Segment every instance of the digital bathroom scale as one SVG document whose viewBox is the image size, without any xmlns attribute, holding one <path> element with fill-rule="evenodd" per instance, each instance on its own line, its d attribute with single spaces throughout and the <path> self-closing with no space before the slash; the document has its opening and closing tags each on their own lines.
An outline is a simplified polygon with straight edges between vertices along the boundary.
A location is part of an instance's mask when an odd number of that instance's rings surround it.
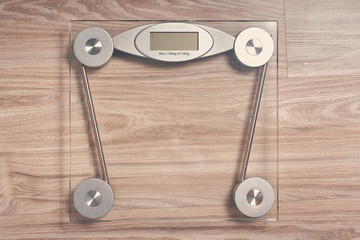
<svg viewBox="0 0 360 240">
<path fill-rule="evenodd" d="M 277 98 L 277 21 L 71 21 L 70 32 L 70 98 L 71 162 L 70 170 L 71 220 L 113 221 L 122 220 L 133 221 L 197 219 L 205 221 L 213 219 L 236 220 L 273 220 L 278 218 L 278 205 Z"/>
</svg>

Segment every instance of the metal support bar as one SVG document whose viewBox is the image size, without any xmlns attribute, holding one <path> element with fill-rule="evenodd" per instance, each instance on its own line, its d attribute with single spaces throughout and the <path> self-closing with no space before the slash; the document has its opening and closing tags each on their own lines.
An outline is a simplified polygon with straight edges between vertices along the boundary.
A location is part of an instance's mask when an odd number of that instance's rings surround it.
<svg viewBox="0 0 360 240">
<path fill-rule="evenodd" d="M 81 65 L 82 74 L 86 97 L 88 105 L 88 109 L 91 120 L 91 123 L 96 144 L 98 156 L 98 159 L 100 164 L 102 176 L 104 181 L 109 184 L 109 180 L 103 152 L 102 144 L 101 141 L 98 127 L 95 112 L 91 94 L 89 83 L 85 67 L 84 65 Z"/>
<path fill-rule="evenodd" d="M 252 113 L 253 115 L 251 120 L 247 138 L 246 145 L 243 158 L 244 160 L 239 177 L 239 181 L 241 182 L 245 180 L 250 154 L 252 146 L 253 139 L 256 126 L 257 119 L 260 105 L 263 89 L 268 63 L 267 63 L 261 68 L 260 79 L 260 80 L 258 84 L 256 98 L 253 109 Z"/>
</svg>

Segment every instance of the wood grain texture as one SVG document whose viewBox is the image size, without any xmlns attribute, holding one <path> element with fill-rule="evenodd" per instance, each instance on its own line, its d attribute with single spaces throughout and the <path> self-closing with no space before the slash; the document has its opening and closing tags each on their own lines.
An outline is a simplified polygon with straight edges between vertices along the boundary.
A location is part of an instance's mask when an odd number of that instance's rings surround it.
<svg viewBox="0 0 360 240">
<path fill-rule="evenodd" d="M 111 1 L 0 1 L 0 41 L 2 48 L 0 59 L 1 86 L 0 91 L 0 123 L 2 134 L 0 149 L 0 239 L 86 239 L 90 238 L 111 239 L 360 239 L 359 167 L 359 117 L 358 68 L 355 63 L 358 57 L 359 21 L 359 5 L 357 1 L 335 1 L 331 3 L 322 1 L 284 1 Z M 273 222 L 235 222 L 211 220 L 198 222 L 193 219 L 136 223 L 129 221 L 86 223 L 69 223 L 68 195 L 69 183 L 69 167 L 68 86 L 68 61 L 67 57 L 69 21 L 83 19 L 122 20 L 128 19 L 159 20 L 199 19 L 226 20 L 279 20 L 279 82 L 280 220 Z M 328 34 L 339 34 L 348 41 L 331 41 Z M 314 41 L 325 42 L 325 48 L 319 47 Z M 342 49 L 350 45 L 341 56 Z M 286 15 L 286 39 L 284 12 Z M 287 70 L 287 56 L 289 65 Z"/>
<path fill-rule="evenodd" d="M 360 6 L 360 2 L 356 0 L 346 1 L 301 1 L 292 0 L 285 1 L 286 9 L 286 23 L 288 27 L 286 31 L 287 39 L 287 46 L 289 77 L 335 76 L 352 75 L 359 75 L 360 51 L 360 45 L 359 36 L 360 28 L 359 24 L 360 20 L 360 16 L 359 12 Z"/>
</svg>

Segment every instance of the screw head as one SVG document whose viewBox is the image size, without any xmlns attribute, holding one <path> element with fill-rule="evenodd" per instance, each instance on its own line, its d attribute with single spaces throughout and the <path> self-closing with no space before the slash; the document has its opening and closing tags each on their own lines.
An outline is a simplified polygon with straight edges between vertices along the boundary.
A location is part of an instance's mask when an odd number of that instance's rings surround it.
<svg viewBox="0 0 360 240">
<path fill-rule="evenodd" d="M 262 192 L 258 189 L 254 188 L 255 189 L 251 189 L 248 193 L 247 196 L 247 200 L 249 204 L 253 206 L 257 206 L 260 205 L 263 200 L 263 196 Z"/>
<path fill-rule="evenodd" d="M 85 44 L 85 50 L 88 54 L 92 55 L 96 55 L 100 52 L 102 48 L 102 44 L 101 41 L 95 38 L 90 38 Z"/>
<path fill-rule="evenodd" d="M 253 56 L 257 56 L 258 55 L 262 52 L 263 48 L 262 42 L 258 39 L 254 38 L 248 41 L 246 45 L 246 49 L 249 54 Z"/>
<path fill-rule="evenodd" d="M 99 191 L 95 190 L 90 190 L 85 196 L 85 200 L 86 204 L 90 207 L 96 207 L 100 205 L 102 201 L 102 195 Z"/>
</svg>

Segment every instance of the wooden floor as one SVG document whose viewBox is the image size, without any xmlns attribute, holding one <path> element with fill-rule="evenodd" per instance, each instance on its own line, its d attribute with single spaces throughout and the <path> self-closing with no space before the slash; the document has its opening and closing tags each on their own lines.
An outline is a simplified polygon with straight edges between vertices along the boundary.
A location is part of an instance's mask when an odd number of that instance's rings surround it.
<svg viewBox="0 0 360 240">
<path fill-rule="evenodd" d="M 355 0 L 325 1 L 298 0 L 280 1 L 207 1 L 79 1 L 23 1 L 0 1 L 0 47 L 0 127 L 2 135 L 0 146 L 0 239 L 162 239 L 360 239 L 360 89 L 358 85 L 360 78 L 360 1 Z M 268 222 L 238 222 L 213 220 L 203 221 L 180 219 L 170 222 L 163 220 L 137 222 L 129 221 L 92 222 L 80 223 L 69 222 L 69 132 L 68 37 L 69 21 L 82 19 L 111 20 L 182 20 L 186 19 L 211 20 L 277 20 L 279 24 L 279 172 L 279 220 Z"/>
</svg>

